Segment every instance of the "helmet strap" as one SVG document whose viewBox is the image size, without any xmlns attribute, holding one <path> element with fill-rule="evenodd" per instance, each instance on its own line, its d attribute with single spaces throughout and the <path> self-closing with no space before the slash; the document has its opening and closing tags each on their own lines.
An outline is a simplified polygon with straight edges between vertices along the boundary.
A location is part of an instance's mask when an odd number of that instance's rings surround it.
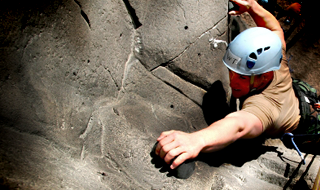
<svg viewBox="0 0 320 190">
<path fill-rule="evenodd" d="M 256 88 L 253 88 L 253 87 L 255 76 L 256 75 L 252 74 L 250 80 L 250 92 L 252 92 L 256 90 Z"/>
</svg>

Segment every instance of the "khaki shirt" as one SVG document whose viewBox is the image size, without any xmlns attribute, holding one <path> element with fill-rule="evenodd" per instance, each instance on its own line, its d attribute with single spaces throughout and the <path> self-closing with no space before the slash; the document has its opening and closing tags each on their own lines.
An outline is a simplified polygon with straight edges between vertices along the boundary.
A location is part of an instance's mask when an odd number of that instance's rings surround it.
<svg viewBox="0 0 320 190">
<path fill-rule="evenodd" d="M 258 94 L 248 97 L 243 103 L 242 110 L 253 114 L 259 118 L 263 125 L 263 130 L 267 135 L 274 136 L 278 136 L 286 132 L 290 132 L 297 128 L 300 118 L 299 102 L 296 96 L 292 87 L 292 81 L 287 61 L 285 55 L 285 50 L 283 50 L 283 58 L 281 64 L 281 68 L 274 72 L 274 76 L 273 80 L 265 90 Z"/>
</svg>

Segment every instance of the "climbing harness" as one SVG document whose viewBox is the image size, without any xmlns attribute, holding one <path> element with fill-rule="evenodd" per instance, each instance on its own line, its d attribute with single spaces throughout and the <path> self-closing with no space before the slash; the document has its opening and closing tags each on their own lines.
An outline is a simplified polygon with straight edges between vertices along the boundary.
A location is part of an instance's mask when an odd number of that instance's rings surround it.
<svg viewBox="0 0 320 190">
<path fill-rule="evenodd" d="M 301 116 L 298 128 L 292 133 L 285 133 L 281 138 L 282 141 L 289 137 L 292 144 L 298 153 L 302 160 L 305 165 L 305 160 L 294 139 L 294 136 L 300 144 L 315 142 L 320 142 L 320 95 L 318 98 L 316 89 L 307 83 L 301 80 L 297 79 L 292 79 L 292 85 L 296 95 L 299 101 L 299 107 Z M 311 112 L 310 106 L 315 111 Z"/>
</svg>

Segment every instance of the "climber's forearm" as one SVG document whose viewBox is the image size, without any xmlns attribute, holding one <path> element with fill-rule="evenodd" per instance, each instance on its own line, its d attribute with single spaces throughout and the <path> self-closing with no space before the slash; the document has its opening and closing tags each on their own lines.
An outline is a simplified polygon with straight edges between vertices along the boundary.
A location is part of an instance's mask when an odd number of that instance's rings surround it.
<svg viewBox="0 0 320 190">
<path fill-rule="evenodd" d="M 230 11 L 229 14 L 232 15 L 238 15 L 247 12 L 249 13 L 255 22 L 257 26 L 262 27 L 264 27 L 269 29 L 279 36 L 279 37 L 285 49 L 285 43 L 284 34 L 280 24 L 276 18 L 269 12 L 266 10 L 261 6 L 254 0 L 229 0 L 235 3 L 239 6 L 239 10 Z"/>
<path fill-rule="evenodd" d="M 201 152 L 211 152 L 219 150 L 224 148 L 230 144 L 241 138 L 253 138 L 259 136 L 263 131 L 261 121 L 257 117 L 252 114 L 242 111 L 238 111 L 240 112 L 235 112 L 230 114 L 223 119 L 216 122 L 212 124 L 208 127 L 202 130 L 195 132 L 199 136 L 203 143 L 203 146 Z"/>
<path fill-rule="evenodd" d="M 257 25 L 257 26 L 262 27 L 264 27 L 269 29 L 272 31 L 282 31 L 281 27 L 279 23 L 275 17 L 269 12 L 266 10 L 255 1 L 253 1 L 251 5 L 251 7 L 248 11 L 248 12 L 251 16 Z"/>
<path fill-rule="evenodd" d="M 266 10 L 255 1 L 252 1 L 251 7 L 248 11 L 248 12 L 251 16 L 255 22 L 257 26 L 267 28 L 274 32 L 279 36 L 281 40 L 283 45 L 285 46 L 284 34 L 280 24 L 276 18 L 269 12 Z"/>
</svg>

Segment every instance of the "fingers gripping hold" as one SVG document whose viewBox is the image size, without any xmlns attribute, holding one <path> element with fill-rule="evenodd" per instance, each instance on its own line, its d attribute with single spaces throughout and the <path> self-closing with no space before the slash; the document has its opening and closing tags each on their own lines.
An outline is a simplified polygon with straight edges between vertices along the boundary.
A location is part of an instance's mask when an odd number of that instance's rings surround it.
<svg viewBox="0 0 320 190">
<path fill-rule="evenodd" d="M 169 160 L 168 159 L 175 151 L 176 148 L 178 148 L 178 144 L 173 140 L 174 141 L 171 141 L 162 146 L 162 148 L 161 148 L 159 156 L 164 159 L 165 159 L 166 162 L 169 163 L 171 159 L 175 158 L 174 157 Z M 161 147 L 161 142 L 159 142 L 159 143 Z"/>
<path fill-rule="evenodd" d="M 174 131 L 176 130 L 169 130 L 171 131 L 167 131 L 160 133 L 162 134 L 158 137 L 157 141 L 159 141 L 164 138 L 171 134 L 172 133 L 176 132 Z"/>
<path fill-rule="evenodd" d="M 181 154 L 177 157 L 175 158 L 170 167 L 171 169 L 175 169 L 176 168 L 187 160 L 187 153 L 183 153 Z"/>
<path fill-rule="evenodd" d="M 177 156 L 178 156 L 182 153 L 182 149 L 181 147 L 177 147 L 173 149 L 172 149 L 169 151 L 167 153 L 164 158 L 164 161 L 168 164 L 169 164 L 173 161 L 171 160 L 175 160 Z M 175 168 L 170 168 L 173 169 Z"/>
<path fill-rule="evenodd" d="M 186 160 L 186 157 L 183 155 L 186 155 L 186 153 L 182 153 L 173 161 L 171 167 L 170 165 L 169 175 L 175 176 L 176 177 L 180 179 L 186 179 L 190 177 L 195 169 L 195 161 L 193 160 Z M 156 146 L 160 144 L 157 142 L 153 147 L 153 148 L 151 152 L 151 156 L 157 156 L 153 153 L 155 153 Z M 172 157 L 176 157 L 172 155 L 174 155 L 178 154 L 179 150 L 177 150 L 173 149 L 177 152 L 170 153 L 166 155 L 171 155 Z M 168 164 L 167 166 L 169 166 Z M 165 165 L 164 167 L 166 167 Z M 158 166 L 159 168 L 159 165 Z"/>
<path fill-rule="evenodd" d="M 161 157 L 162 159 L 165 156 L 166 152 L 164 152 L 163 147 L 173 142 L 174 141 L 174 137 L 170 135 L 173 131 L 167 131 L 171 133 L 163 132 L 157 140 L 158 142 L 158 144 L 156 148 L 155 153 Z M 169 148 L 168 146 L 167 148 Z"/>
</svg>

